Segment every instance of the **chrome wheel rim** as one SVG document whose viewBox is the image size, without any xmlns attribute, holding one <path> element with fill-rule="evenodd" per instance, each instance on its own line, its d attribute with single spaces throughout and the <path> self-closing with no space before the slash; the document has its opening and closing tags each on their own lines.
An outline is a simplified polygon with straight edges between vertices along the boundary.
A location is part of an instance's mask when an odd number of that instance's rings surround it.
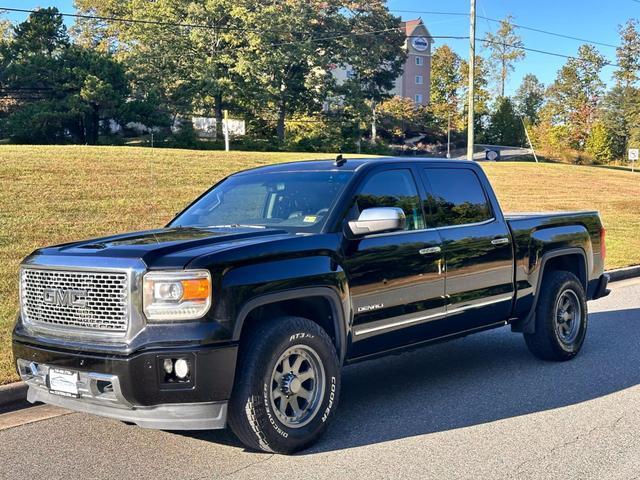
<svg viewBox="0 0 640 480">
<path fill-rule="evenodd" d="M 318 354 L 310 347 L 306 345 L 296 345 L 286 350 L 276 362 L 271 376 L 270 389 L 270 400 L 271 406 L 276 416 L 281 423 L 290 428 L 300 428 L 312 421 L 318 412 L 324 396 L 325 378 L 325 371 Z"/>
<path fill-rule="evenodd" d="M 556 305 L 555 323 L 557 335 L 561 342 L 567 345 L 572 345 L 578 336 L 580 330 L 582 318 L 582 311 L 581 304 L 577 295 L 573 290 L 565 290 L 558 298 Z"/>
</svg>

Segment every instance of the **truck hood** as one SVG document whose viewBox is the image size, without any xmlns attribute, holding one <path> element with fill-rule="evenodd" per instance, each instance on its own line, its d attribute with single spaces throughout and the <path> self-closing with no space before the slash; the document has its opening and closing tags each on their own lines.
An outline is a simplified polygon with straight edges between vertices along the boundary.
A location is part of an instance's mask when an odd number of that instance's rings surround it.
<svg viewBox="0 0 640 480">
<path fill-rule="evenodd" d="M 193 259 L 205 251 L 210 254 L 238 247 L 295 237 L 295 235 L 282 230 L 264 228 L 238 227 L 223 227 L 201 228 L 190 227 L 186 228 L 168 228 L 130 233 L 94 239 L 49 247 L 34 252 L 35 255 L 86 257 L 88 262 L 93 258 L 106 258 L 140 259 L 150 268 L 183 268 Z"/>
</svg>

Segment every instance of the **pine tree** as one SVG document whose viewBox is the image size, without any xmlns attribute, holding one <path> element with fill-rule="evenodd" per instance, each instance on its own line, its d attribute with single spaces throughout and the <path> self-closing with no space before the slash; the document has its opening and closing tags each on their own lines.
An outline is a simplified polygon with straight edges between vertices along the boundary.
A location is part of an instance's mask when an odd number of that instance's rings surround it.
<svg viewBox="0 0 640 480">
<path fill-rule="evenodd" d="M 545 98 L 545 87 L 534 74 L 528 74 L 523 77 L 522 82 L 515 95 L 515 106 L 517 114 L 527 120 L 530 125 L 534 125 L 538 123 L 540 110 L 544 104 Z"/>
<path fill-rule="evenodd" d="M 501 97 L 497 99 L 497 104 L 490 118 L 490 123 L 487 132 L 487 137 L 489 142 L 496 145 L 515 146 L 521 146 L 525 144 L 525 138 L 522 121 L 516 113 L 513 103 L 508 97 Z"/>
<path fill-rule="evenodd" d="M 505 86 L 510 73 L 514 70 L 516 62 L 525 58 L 525 52 L 522 48 L 524 45 L 520 36 L 515 33 L 515 28 L 513 25 L 513 17 L 510 15 L 500 21 L 500 27 L 495 34 L 491 32 L 487 32 L 484 41 L 485 45 L 489 50 L 493 69 L 497 71 L 499 80 L 498 91 L 500 97 L 505 97 Z"/>
</svg>

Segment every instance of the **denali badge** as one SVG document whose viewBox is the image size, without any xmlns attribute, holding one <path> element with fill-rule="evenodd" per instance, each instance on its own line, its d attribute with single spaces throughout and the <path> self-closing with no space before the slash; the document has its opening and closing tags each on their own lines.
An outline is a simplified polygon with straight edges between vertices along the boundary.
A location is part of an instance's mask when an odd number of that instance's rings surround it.
<svg viewBox="0 0 640 480">
<path fill-rule="evenodd" d="M 87 305 L 87 292 L 84 290 L 76 290 L 72 289 L 68 290 L 58 289 L 43 289 L 43 303 L 50 305 L 59 306 L 85 308 Z"/>
<path fill-rule="evenodd" d="M 358 313 L 366 312 L 374 310 L 376 310 L 384 308 L 384 304 L 376 304 L 372 305 L 369 305 L 358 307 L 357 310 Z"/>
</svg>

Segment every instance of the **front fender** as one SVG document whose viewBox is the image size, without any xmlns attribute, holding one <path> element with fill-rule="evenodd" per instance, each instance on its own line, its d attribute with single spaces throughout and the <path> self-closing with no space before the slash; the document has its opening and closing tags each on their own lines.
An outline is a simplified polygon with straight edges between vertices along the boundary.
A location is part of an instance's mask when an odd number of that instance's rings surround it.
<svg viewBox="0 0 640 480">
<path fill-rule="evenodd" d="M 319 255 L 292 259 L 270 261 L 232 268 L 223 273 L 218 301 L 224 306 L 225 314 L 232 325 L 232 340 L 239 341 L 243 324 L 247 316 L 254 308 L 279 301 L 312 297 L 322 297 L 327 299 L 332 307 L 334 324 L 340 355 L 344 358 L 350 310 L 348 286 L 345 272 L 331 257 Z"/>
</svg>

